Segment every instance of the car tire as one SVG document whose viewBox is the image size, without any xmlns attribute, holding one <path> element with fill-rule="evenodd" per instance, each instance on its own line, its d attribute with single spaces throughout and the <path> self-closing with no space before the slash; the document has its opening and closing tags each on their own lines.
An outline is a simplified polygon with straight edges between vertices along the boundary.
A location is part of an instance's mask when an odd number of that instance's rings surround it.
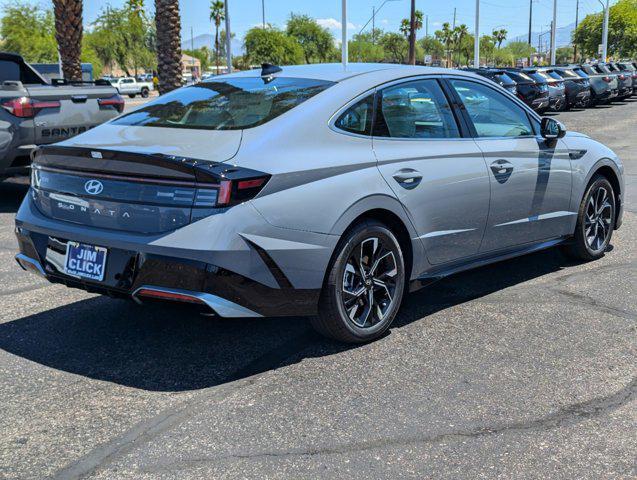
<svg viewBox="0 0 637 480">
<path fill-rule="evenodd" d="M 565 246 L 565 251 L 569 256 L 579 260 L 592 261 L 603 257 L 610 243 L 615 226 L 616 214 L 616 201 L 614 189 L 606 177 L 597 174 L 592 179 L 581 202 L 578 212 L 577 222 L 572 242 Z"/>
<path fill-rule="evenodd" d="M 327 270 L 319 302 L 318 315 L 312 318 L 311 322 L 316 331 L 325 336 L 338 341 L 348 343 L 362 343 L 371 341 L 383 335 L 391 325 L 400 307 L 405 288 L 405 269 L 403 252 L 396 237 L 386 225 L 375 220 L 367 220 L 357 224 L 345 233 L 336 248 Z"/>
<path fill-rule="evenodd" d="M 147 88 L 143 88 L 141 92 L 141 97 L 144 98 L 148 98 L 149 94 L 149 90 Z"/>
<path fill-rule="evenodd" d="M 136 97 L 136 94 L 129 94 L 128 96 L 132 99 Z"/>
</svg>

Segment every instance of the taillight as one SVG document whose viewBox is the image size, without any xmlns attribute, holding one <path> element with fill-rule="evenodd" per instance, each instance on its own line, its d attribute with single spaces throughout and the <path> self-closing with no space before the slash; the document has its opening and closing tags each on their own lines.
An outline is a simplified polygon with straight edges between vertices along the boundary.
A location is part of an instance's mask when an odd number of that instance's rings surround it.
<svg viewBox="0 0 637 480">
<path fill-rule="evenodd" d="M 207 187 L 202 186 L 197 188 L 194 203 L 193 219 L 201 218 L 212 214 L 216 208 L 225 207 L 229 207 L 254 198 L 262 189 L 265 185 L 270 177 L 268 174 L 260 177 L 232 179 L 224 179 L 220 181 L 218 185 Z"/>
<path fill-rule="evenodd" d="M 116 94 L 111 97 L 98 99 L 98 104 L 102 107 L 113 107 L 120 113 L 124 112 L 125 103 L 124 99 L 118 94 Z"/>
<path fill-rule="evenodd" d="M 218 189 L 217 202 L 217 206 L 228 206 L 240 203 L 252 199 L 262 190 L 269 178 L 269 176 L 241 180 L 222 180 Z"/>
<path fill-rule="evenodd" d="M 621 81 L 625 80 L 626 76 L 625 78 L 625 75 L 621 74 L 619 76 L 619 80 L 623 80 Z"/>
<path fill-rule="evenodd" d="M 636 74 L 632 74 L 632 79 L 637 79 L 637 72 Z"/>
<path fill-rule="evenodd" d="M 50 108 L 59 108 L 61 105 L 59 101 L 35 101 L 27 97 L 19 97 L 21 98 L 9 99 L 1 102 L 1 106 L 13 115 L 20 118 L 33 118 L 40 110 Z"/>
<path fill-rule="evenodd" d="M 607 76 L 604 76 L 603 79 L 606 83 L 611 83 L 612 81 L 611 77 Z"/>
</svg>

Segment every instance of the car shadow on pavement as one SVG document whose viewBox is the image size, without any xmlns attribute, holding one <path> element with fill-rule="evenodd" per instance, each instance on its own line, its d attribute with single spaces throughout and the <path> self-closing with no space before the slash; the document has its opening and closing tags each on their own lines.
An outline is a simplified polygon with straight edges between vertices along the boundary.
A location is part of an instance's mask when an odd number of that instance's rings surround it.
<svg viewBox="0 0 637 480">
<path fill-rule="evenodd" d="M 357 346 L 339 344 L 322 338 L 313 332 L 307 318 L 222 319 L 201 316 L 177 306 L 140 306 L 128 301 L 98 296 L 0 324 L 0 349 L 51 368 L 99 380 L 150 391 L 186 391 L 214 386 L 298 362 L 304 358 L 329 356 Z M 392 329 L 397 329 L 435 313 L 561 269 L 571 264 L 558 250 L 553 249 L 450 277 L 407 297 Z"/>
<path fill-rule="evenodd" d="M 22 201 L 28 190 L 28 184 L 24 183 L 16 183 L 11 180 L 9 181 L 0 181 L 0 213 L 16 213 Z"/>
</svg>

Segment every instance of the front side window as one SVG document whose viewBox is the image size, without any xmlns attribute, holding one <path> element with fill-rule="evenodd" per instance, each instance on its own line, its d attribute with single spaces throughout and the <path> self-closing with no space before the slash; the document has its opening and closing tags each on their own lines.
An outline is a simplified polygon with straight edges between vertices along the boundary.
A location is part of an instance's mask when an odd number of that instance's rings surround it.
<svg viewBox="0 0 637 480">
<path fill-rule="evenodd" d="M 533 130 L 528 117 L 524 109 L 502 94 L 486 86 L 473 82 L 461 80 L 451 80 L 450 82 L 464 104 L 474 126 L 478 137 L 517 137 L 533 135 Z"/>
<path fill-rule="evenodd" d="M 370 135 L 372 126 L 373 106 L 374 95 L 372 94 L 358 102 L 345 111 L 338 119 L 335 123 L 335 126 L 340 129 L 348 132 L 363 135 Z"/>
<path fill-rule="evenodd" d="M 441 88 L 436 80 L 417 80 L 385 88 L 380 91 L 375 125 L 373 135 L 381 137 L 426 139 L 441 138 L 456 138 L 460 136 L 458 128 L 450 106 Z"/>
<path fill-rule="evenodd" d="M 310 79 L 279 77 L 269 80 L 258 77 L 240 77 L 204 83 L 182 88 L 161 96 L 137 110 L 115 120 L 112 124 L 119 125 L 218 130 L 237 130 L 255 127 L 268 122 L 330 87 L 334 82 Z"/>
</svg>

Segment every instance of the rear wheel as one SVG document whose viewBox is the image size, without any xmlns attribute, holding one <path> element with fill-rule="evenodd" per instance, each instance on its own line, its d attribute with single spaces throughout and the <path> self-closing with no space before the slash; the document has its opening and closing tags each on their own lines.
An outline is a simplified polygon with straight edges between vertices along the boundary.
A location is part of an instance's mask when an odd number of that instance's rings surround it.
<svg viewBox="0 0 637 480">
<path fill-rule="evenodd" d="M 370 219 L 357 225 L 345 234 L 338 246 L 329 268 L 320 299 L 318 316 L 312 319 L 312 324 L 319 333 L 339 341 L 350 343 L 361 343 L 378 338 L 388 329 L 397 314 L 403 297 L 405 282 L 404 257 L 398 241 L 392 232 L 383 224 Z"/>
<path fill-rule="evenodd" d="M 596 175 L 591 182 L 580 205 L 573 243 L 566 247 L 566 253 L 575 258 L 585 260 L 596 260 L 603 256 L 609 245 L 615 225 L 615 218 L 616 206 L 614 190 L 607 178 L 601 175 Z"/>
<path fill-rule="evenodd" d="M 148 98 L 149 94 L 149 89 L 145 88 L 144 87 L 141 91 L 141 97 L 144 98 Z"/>
<path fill-rule="evenodd" d="M 136 96 L 136 94 L 129 94 L 128 96 L 131 98 L 135 98 Z"/>
</svg>

